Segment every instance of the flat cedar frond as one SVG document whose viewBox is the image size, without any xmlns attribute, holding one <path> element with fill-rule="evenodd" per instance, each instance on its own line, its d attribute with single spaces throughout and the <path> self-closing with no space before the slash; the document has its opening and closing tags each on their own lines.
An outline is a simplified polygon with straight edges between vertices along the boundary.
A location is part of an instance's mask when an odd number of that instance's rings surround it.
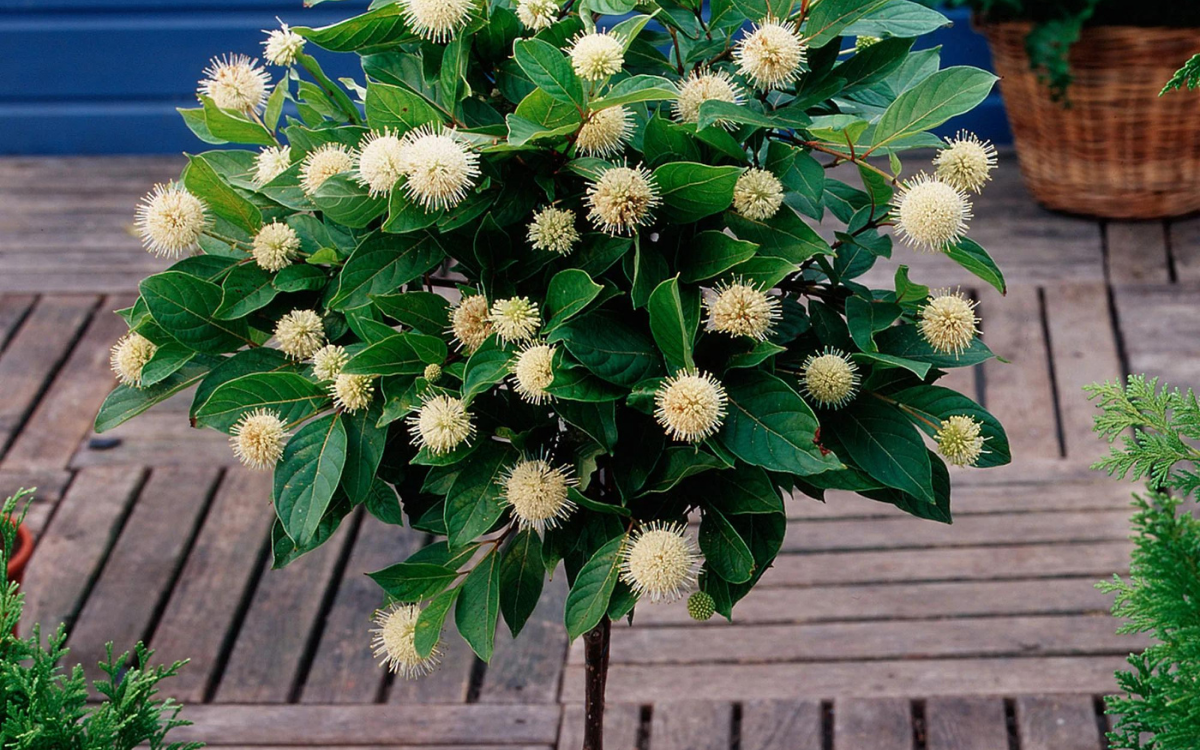
<svg viewBox="0 0 1200 750">
<path fill-rule="evenodd" d="M 1200 87 L 1200 54 L 1196 54 L 1167 82 L 1160 95 L 1175 90 L 1187 89 L 1191 90 Z"/>
</svg>

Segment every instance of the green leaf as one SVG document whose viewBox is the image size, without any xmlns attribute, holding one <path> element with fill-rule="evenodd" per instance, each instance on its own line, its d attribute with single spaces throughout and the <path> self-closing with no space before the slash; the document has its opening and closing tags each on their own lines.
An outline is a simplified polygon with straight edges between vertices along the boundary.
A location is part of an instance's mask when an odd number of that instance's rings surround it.
<svg viewBox="0 0 1200 750">
<path fill-rule="evenodd" d="M 193 360 L 155 384 L 140 389 L 124 385 L 118 385 L 105 399 L 94 420 L 94 429 L 98 434 L 114 428 L 183 390 L 198 382 L 206 375 L 212 363 L 208 361 L 200 362 Z"/>
<path fill-rule="evenodd" d="M 293 264 L 282 269 L 276 274 L 272 282 L 275 289 L 281 292 L 316 291 L 321 290 L 325 285 L 328 279 L 324 270 L 310 265 L 298 264 Z"/>
<path fill-rule="evenodd" d="M 426 658 L 430 656 L 440 640 L 446 617 L 462 591 L 461 587 L 455 587 L 439 594 L 432 599 L 419 615 L 414 634 L 414 646 L 420 658 Z"/>
<path fill-rule="evenodd" d="M 714 278 L 738 264 L 755 256 L 758 247 L 755 243 L 736 239 L 721 231 L 710 230 L 698 233 L 690 242 L 680 248 L 677 261 L 680 272 L 680 280 L 686 282 L 696 282 Z"/>
<path fill-rule="evenodd" d="M 695 325 L 689 325 L 688 317 L 685 313 L 677 276 L 659 284 L 650 296 L 647 307 L 650 319 L 651 331 L 668 365 L 676 369 L 682 368 L 692 370 L 695 366 L 692 354 L 693 343 L 696 330 Z M 698 312 L 691 317 L 693 322 L 698 321 Z M 697 295 L 694 299 L 698 306 L 699 299 Z"/>
<path fill-rule="evenodd" d="M 266 146 L 274 146 L 276 142 L 270 131 L 258 122 L 252 120 L 239 113 L 220 109 L 209 97 L 201 95 L 200 99 L 202 103 L 205 123 L 208 131 L 214 137 L 230 142 Z"/>
<path fill-rule="evenodd" d="M 189 157 L 189 162 L 183 173 L 183 181 L 188 191 L 202 200 L 213 214 L 228 221 L 248 233 L 253 234 L 262 226 L 262 217 L 258 208 L 222 180 L 214 167 L 204 155 Z"/>
<path fill-rule="evenodd" d="M 865 14 L 844 31 L 845 35 L 911 38 L 924 35 L 952 24 L 945 16 L 933 9 L 909 0 L 891 0 Z"/>
<path fill-rule="evenodd" d="M 958 243 L 947 247 L 946 255 L 979 278 L 992 286 L 1002 294 L 1006 294 L 1006 283 L 1002 273 L 985 249 L 969 238 L 962 238 Z"/>
<path fill-rule="evenodd" d="M 867 474 L 884 485 L 905 492 L 932 504 L 936 502 L 932 481 L 931 466 L 925 444 L 909 420 L 898 409 L 875 398 L 860 398 L 837 413 L 837 419 L 830 421 L 827 427 L 833 431 L 851 459 Z"/>
<path fill-rule="evenodd" d="M 620 573 L 620 552 L 627 538 L 623 535 L 609 541 L 593 554 L 581 568 L 567 597 L 565 608 L 565 622 L 569 639 L 577 638 L 598 625 L 606 612 Z"/>
<path fill-rule="evenodd" d="M 462 591 L 455 606 L 455 621 L 459 632 L 475 653 L 484 661 L 490 660 L 494 647 L 495 633 L 498 621 L 501 594 L 500 585 L 501 563 L 500 554 L 495 549 L 479 561 L 467 576 L 461 587 Z"/>
<path fill-rule="evenodd" d="M 382 459 L 387 436 L 387 429 L 376 426 L 382 411 L 377 399 L 367 408 L 343 414 L 342 419 L 347 434 L 347 455 L 341 485 L 352 504 L 365 503 L 373 491 L 376 473 Z"/>
<path fill-rule="evenodd" d="M 317 384 L 294 372 L 259 372 L 244 375 L 219 385 L 197 411 L 195 417 L 196 423 L 228 433 L 245 412 L 260 408 L 265 408 L 276 413 L 285 424 L 293 424 L 313 415 L 329 404 L 329 394 Z"/>
<path fill-rule="evenodd" d="M 771 470 L 806 476 L 837 468 L 841 465 L 832 454 L 823 455 L 815 440 L 818 422 L 810 407 L 783 381 L 765 372 L 754 370 L 727 374 L 725 385 L 728 401 L 728 412 L 725 425 L 718 435 L 721 444 L 746 463 Z"/>
<path fill-rule="evenodd" d="M 465 462 L 447 494 L 444 515 L 450 547 L 456 548 L 464 546 L 489 530 L 501 516 L 504 510 L 500 495 L 501 489 L 500 478 L 510 457 L 509 452 L 496 443 L 489 442 L 472 453 L 471 460 Z"/>
<path fill-rule="evenodd" d="M 546 572 L 542 552 L 542 541 L 533 529 L 524 529 L 515 536 L 506 548 L 500 568 L 500 607 L 512 635 L 515 639 L 535 609 L 542 592 Z"/>
<path fill-rule="evenodd" d="M 337 290 L 329 304 L 332 309 L 344 310 L 363 306 L 370 302 L 370 295 L 389 293 L 431 271 L 445 256 L 438 240 L 426 232 L 421 234 L 400 236 L 377 234 L 370 235 L 357 247 L 339 274 Z"/>
<path fill-rule="evenodd" d="M 494 385 L 502 381 L 509 373 L 512 354 L 501 346 L 495 336 L 490 336 L 468 359 L 463 376 L 462 397 L 464 401 L 469 403 L 474 397 L 487 391 Z"/>
<path fill-rule="evenodd" d="M 898 96 L 881 117 L 875 129 L 872 150 L 936 127 L 957 116 L 973 109 L 987 97 L 997 79 L 992 73 L 971 67 L 957 66 L 938 71 Z"/>
<path fill-rule="evenodd" d="M 915 325 L 902 325 L 889 328 L 876 334 L 876 341 L 880 352 L 902 358 L 926 363 L 939 368 L 966 367 L 981 363 L 995 356 L 981 339 L 975 338 L 968 348 L 957 354 L 946 354 L 934 350 L 922 336 Z"/>
<path fill-rule="evenodd" d="M 232 356 L 219 361 L 198 386 L 192 400 L 189 415 L 194 419 L 199 410 L 207 401 L 219 386 L 241 376 L 253 373 L 285 370 L 295 372 L 297 368 L 286 355 L 277 349 L 265 347 L 258 347 L 237 352 Z"/>
<path fill-rule="evenodd" d="M 760 468 L 738 465 L 735 469 L 710 473 L 698 479 L 688 481 L 684 488 L 693 487 L 707 498 L 712 506 L 719 508 L 724 515 L 734 515 L 784 513 L 784 506 L 782 496 L 766 472 Z"/>
<path fill-rule="evenodd" d="M 569 368 L 562 366 L 563 355 L 560 353 L 555 357 L 553 382 L 546 388 L 548 393 L 560 399 L 579 402 L 598 403 L 612 402 L 625 396 L 625 391 L 591 374 L 587 368 L 577 366 Z"/>
<path fill-rule="evenodd" d="M 276 511 L 286 533 L 300 547 L 306 546 L 314 537 L 322 518 L 339 483 L 347 455 L 347 434 L 339 415 L 333 414 L 308 422 L 290 439 L 275 470 L 273 495 Z"/>
<path fill-rule="evenodd" d="M 555 46 L 536 38 L 517 41 L 514 45 L 514 58 L 516 62 L 534 84 L 556 100 L 572 104 L 582 111 L 587 107 L 581 84 L 566 57 Z"/>
<path fill-rule="evenodd" d="M 375 306 L 384 314 L 417 331 L 431 335 L 440 335 L 447 329 L 449 318 L 449 303 L 446 298 L 431 292 L 413 291 L 408 293 L 374 295 L 370 297 Z"/>
<path fill-rule="evenodd" d="M 598 402 L 590 402 L 563 400 L 555 404 L 555 410 L 563 420 L 581 430 L 607 451 L 611 452 L 615 449 L 618 437 L 615 416 L 615 405 L 612 401 Z"/>
<path fill-rule="evenodd" d="M 392 129 L 402 134 L 427 123 L 441 122 L 443 118 L 437 110 L 421 96 L 407 89 L 382 83 L 370 83 L 364 103 L 368 122 L 374 130 Z"/>
<path fill-rule="evenodd" d="M 415 333 L 398 333 L 370 345 L 354 356 L 347 362 L 342 371 L 347 374 L 386 376 L 420 375 L 428 364 L 440 364 L 445 361 L 448 351 L 445 343 L 438 337 Z"/>
<path fill-rule="evenodd" d="M 368 574 L 369 577 L 382 587 L 389 597 L 402 602 L 418 602 L 441 592 L 457 578 L 456 571 L 440 564 L 406 561 Z"/>
<path fill-rule="evenodd" d="M 182 344 L 196 351 L 214 354 L 236 350 L 248 342 L 245 321 L 219 321 L 215 314 L 222 303 L 222 290 L 217 285 L 178 271 L 167 271 L 145 278 L 139 286 L 139 290 L 155 322 Z"/>
<path fill-rule="evenodd" d="M 611 107 L 653 101 L 674 101 L 678 96 L 678 90 L 670 80 L 659 76 L 645 75 L 636 75 L 616 83 L 605 96 L 590 103 L 590 109 L 596 111 Z"/>
<path fill-rule="evenodd" d="M 730 122 L 758 127 L 775 128 L 788 130 L 806 128 L 812 120 L 803 110 L 792 107 L 786 107 L 767 113 L 747 105 L 715 100 L 708 100 L 701 104 L 698 114 L 697 126 L 701 131 L 721 122 Z"/>
<path fill-rule="evenodd" d="M 731 212 L 726 215 L 728 226 L 739 239 L 747 240 L 758 244 L 758 256 L 780 257 L 796 265 L 820 254 L 833 254 L 830 245 L 821 236 L 790 208 L 784 207 L 774 216 L 765 220 L 752 220 Z"/>
<path fill-rule="evenodd" d="M 846 300 L 846 321 L 849 332 L 856 346 L 864 352 L 874 352 L 877 348 L 873 338 L 874 334 L 889 327 L 903 312 L 897 304 L 878 301 L 868 301 L 858 297 L 851 297 Z"/>
<path fill-rule="evenodd" d="M 347 227 L 358 229 L 364 228 L 387 210 L 388 202 L 386 196 L 372 197 L 365 186 L 361 185 L 353 176 L 344 173 L 328 178 L 311 197 L 313 202 L 327 218 Z"/>
<path fill-rule="evenodd" d="M 754 558 L 749 547 L 722 513 L 714 507 L 708 507 L 703 514 L 699 532 L 699 543 L 707 565 L 729 583 L 743 583 L 750 580 L 754 572 L 755 566 Z"/>
<path fill-rule="evenodd" d="M 551 279 L 547 290 L 543 312 L 547 320 L 545 328 L 547 333 L 553 330 L 582 311 L 600 294 L 603 286 L 594 282 L 587 272 L 577 269 L 566 269 L 558 273 Z"/>
<path fill-rule="evenodd" d="M 900 368 L 910 371 L 919 378 L 924 379 L 933 366 L 927 363 L 911 360 L 896 356 L 874 352 L 855 353 L 850 356 L 857 362 L 869 362 L 874 364 L 878 367 L 889 368 Z"/>
<path fill-rule="evenodd" d="M 1011 451 L 1006 433 L 1001 423 L 985 409 L 968 397 L 950 389 L 939 386 L 921 385 L 904 390 L 892 395 L 895 400 L 920 414 L 924 419 L 912 418 L 913 424 L 930 436 L 935 436 L 937 431 L 935 425 L 952 416 L 960 415 L 970 417 L 982 423 L 981 433 L 985 440 L 984 451 L 976 465 L 981 468 L 1005 465 L 1011 462 Z"/>
<path fill-rule="evenodd" d="M 243 317 L 269 304 L 275 297 L 278 292 L 273 283 L 272 275 L 255 264 L 236 265 L 222 283 L 222 302 L 214 314 L 217 319 L 232 320 Z"/>
<path fill-rule="evenodd" d="M 197 354 L 182 344 L 171 342 L 158 347 L 150 360 L 145 363 L 141 371 L 141 380 L 140 387 L 148 387 L 160 382 L 186 365 Z"/>
<path fill-rule="evenodd" d="M 403 21 L 401 7 L 397 4 L 387 4 L 367 13 L 327 26 L 314 29 L 307 27 L 292 27 L 295 32 L 325 49 L 337 52 L 353 51 L 416 37 Z"/>
<path fill-rule="evenodd" d="M 573 357 L 598 377 L 614 384 L 629 387 L 642 380 L 664 374 L 662 360 L 654 340 L 641 331 L 612 316 L 594 313 L 571 321 L 555 330 L 548 339 L 551 343 L 561 340 Z"/>
<path fill-rule="evenodd" d="M 659 188 L 662 201 L 661 218 L 667 221 L 678 223 L 692 223 L 705 217 L 726 210 L 732 202 L 733 190 L 743 169 L 732 166 L 717 167 L 691 162 L 672 162 L 661 166 L 654 170 L 653 177 Z"/>
<path fill-rule="evenodd" d="M 806 41 L 811 49 L 820 48 L 841 34 L 845 28 L 856 21 L 886 4 L 890 0 L 825 0 L 813 6 L 804 27 Z"/>
</svg>

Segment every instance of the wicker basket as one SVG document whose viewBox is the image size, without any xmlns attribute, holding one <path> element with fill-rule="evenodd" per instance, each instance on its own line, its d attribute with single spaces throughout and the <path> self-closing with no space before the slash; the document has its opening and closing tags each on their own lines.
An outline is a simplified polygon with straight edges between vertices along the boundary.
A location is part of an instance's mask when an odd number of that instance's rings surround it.
<svg viewBox="0 0 1200 750">
<path fill-rule="evenodd" d="M 1069 55 L 1074 80 L 1068 92 L 1070 108 L 1054 101 L 1030 69 L 1024 41 L 1032 25 L 1024 22 L 980 24 L 989 41 L 1014 136 L 1021 172 L 1030 191 L 1039 202 L 1052 209 L 1107 218 L 1148 219 L 1176 216 L 1200 210 L 1200 92 L 1173 92 L 1159 99 L 1158 92 L 1179 66 L 1200 50 L 1200 30 L 1190 28 L 1088 27 Z"/>
</svg>

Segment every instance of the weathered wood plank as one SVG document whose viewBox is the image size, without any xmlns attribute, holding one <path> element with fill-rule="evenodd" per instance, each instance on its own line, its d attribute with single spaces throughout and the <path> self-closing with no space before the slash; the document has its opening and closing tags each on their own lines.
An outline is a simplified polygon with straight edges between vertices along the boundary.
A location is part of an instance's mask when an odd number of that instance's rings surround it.
<svg viewBox="0 0 1200 750">
<path fill-rule="evenodd" d="M 740 750 L 822 750 L 822 725 L 821 704 L 816 701 L 778 700 L 752 700 L 743 704 L 741 721 Z"/>
<path fill-rule="evenodd" d="M 90 433 L 94 417 L 115 383 L 109 365 L 111 347 L 128 329 L 120 317 L 107 311 L 132 304 L 132 299 L 116 299 L 110 297 L 103 301 L 100 314 L 94 316 L 88 328 L 17 438 L 12 444 L 0 468 L 26 471 L 66 468 L 82 439 Z"/>
<path fill-rule="evenodd" d="M 24 588 L 26 600 L 20 631 L 26 635 L 34 623 L 41 623 L 44 631 L 52 631 L 62 621 L 70 627 L 121 526 L 126 511 L 142 482 L 144 471 L 141 467 L 94 468 L 81 471 L 68 489 L 48 527 L 39 539 L 25 576 Z"/>
<path fill-rule="evenodd" d="M 653 750 L 728 750 L 732 731 L 732 705 L 728 703 L 691 701 L 671 702 L 670 698 L 677 693 L 663 693 L 660 697 L 668 696 L 668 701 L 655 704 L 651 719 L 650 739 Z"/>
<path fill-rule="evenodd" d="M 186 707 L 183 717 L 195 724 L 191 727 L 181 728 L 172 733 L 171 740 L 177 742 L 200 741 L 218 745 L 271 745 L 317 747 L 342 744 L 352 737 L 355 745 L 427 746 L 487 744 L 512 745 L 553 745 L 557 739 L 561 708 L 556 705 L 532 706 L 451 705 L 433 706 L 343 705 L 195 705 Z"/>
<path fill-rule="evenodd" d="M 925 715 L 928 750 L 1009 750 L 1008 733 L 1003 699 L 996 697 L 943 697 L 926 700 Z"/>
<path fill-rule="evenodd" d="M 387 695 L 388 703 L 401 705 L 421 704 L 466 703 L 471 687 L 472 674 L 481 663 L 463 640 L 451 631 L 446 634 L 441 643 L 442 658 L 433 674 L 417 679 L 407 680 L 398 676 L 394 678 Z"/>
<path fill-rule="evenodd" d="M 504 625 L 498 634 L 494 654 L 488 665 L 480 690 L 479 701 L 485 703 L 550 703 L 556 700 L 568 641 L 563 621 L 563 614 L 567 592 L 566 575 L 560 570 L 554 579 L 546 582 L 540 601 L 517 639 L 513 639 Z"/>
<path fill-rule="evenodd" d="M 186 413 L 193 393 L 189 390 L 155 406 L 149 411 L 101 435 L 90 432 L 79 443 L 69 463 L 73 467 L 152 462 L 156 465 L 189 464 L 199 463 L 215 466 L 237 466 L 238 462 L 229 445 L 227 436 L 215 430 L 191 427 Z M 98 437 L 102 439 L 101 448 L 96 447 L 92 440 Z"/>
<path fill-rule="evenodd" d="M 72 478 L 72 473 L 64 471 L 14 472 L 0 470 L 0 499 L 11 497 L 20 489 L 36 489 L 34 500 L 25 519 L 24 523 L 36 537 L 40 535 L 53 510 Z"/>
<path fill-rule="evenodd" d="M 635 750 L 638 746 L 641 708 L 636 705 L 611 703 L 606 706 L 604 722 L 605 747 L 614 750 Z M 583 746 L 584 724 L 584 712 L 582 704 L 569 704 L 564 706 L 561 729 L 557 746 L 558 750 L 578 750 Z"/>
<path fill-rule="evenodd" d="M 35 302 L 35 296 L 28 294 L 9 294 L 0 296 L 0 351 L 2 351 L 17 328 Z"/>
<path fill-rule="evenodd" d="M 839 750 L 856 750 L 860 748 L 870 748 L 874 750 L 908 750 L 913 747 L 912 709 L 907 699 L 886 699 L 844 698 L 834 702 L 834 749 Z"/>
<path fill-rule="evenodd" d="M 1016 700 L 1016 715 L 1022 750 L 1094 750 L 1102 745 L 1092 697 L 1088 695 L 1072 695 L 1068 696 L 1019 696 Z M 1082 692 L 1085 688 L 1081 687 L 1072 692 Z"/>
<path fill-rule="evenodd" d="M 1117 288 L 1114 293 L 1130 371 L 1158 377 L 1178 387 L 1184 388 L 1200 386 L 1200 338 L 1195 335 L 1197 292 L 1194 284 L 1188 285 L 1129 288 Z"/>
<path fill-rule="evenodd" d="M 270 560 L 266 561 L 260 580 L 213 699 L 216 703 L 283 703 L 290 700 L 315 629 L 320 625 L 318 617 L 336 566 L 350 535 L 348 518 L 326 543 L 279 570 L 270 570 Z"/>
<path fill-rule="evenodd" d="M 1171 251 L 1177 278 L 1180 283 L 1188 283 L 1200 281 L 1200 219 L 1193 218 L 1184 220 L 1170 222 L 1168 232 Z"/>
<path fill-rule="evenodd" d="M 424 535 L 407 528 L 388 525 L 365 515 L 327 620 L 302 694 L 303 703 L 373 703 L 380 696 L 386 672 L 378 663 L 370 648 L 371 619 L 374 611 L 384 603 L 383 590 L 365 574 L 404 560 L 424 543 Z"/>
<path fill-rule="evenodd" d="M 73 628 L 68 643 L 74 659 L 81 663 L 90 680 L 103 676 L 96 664 L 105 656 L 105 644 L 114 641 L 118 652 L 132 647 L 135 642 L 148 637 L 148 630 L 160 605 L 170 593 L 170 587 L 196 526 L 206 509 L 211 489 L 218 477 L 217 469 L 203 467 L 155 469 L 140 493 L 96 583 Z"/>
<path fill-rule="evenodd" d="M 1118 285 L 1157 283 L 1169 283 L 1170 277 L 1166 225 L 1161 221 L 1135 222 L 1114 222 L 1105 225 L 1108 272 L 1111 283 Z"/>
<path fill-rule="evenodd" d="M 902 697 L 918 695 L 990 695 L 1077 692 L 1104 694 L 1116 689 L 1113 673 L 1126 663 L 1123 657 L 1078 657 L 975 659 L 895 660 L 804 664 L 729 665 L 721 664 L 677 666 L 655 665 L 612 665 L 607 686 L 610 693 L 632 702 L 659 700 L 687 685 L 689 698 L 700 700 L 779 698 L 820 699 L 827 696 Z M 570 665 L 564 674 L 563 701 L 581 701 L 583 696 L 583 667 Z"/>
<path fill-rule="evenodd" d="M 150 643 L 164 662 L 190 658 L 189 665 L 163 687 L 167 693 L 188 704 L 203 701 L 219 667 L 226 643 L 237 620 L 243 602 L 258 573 L 274 512 L 270 501 L 271 473 L 238 469 L 228 471 L 219 487 L 209 512 L 188 556 Z"/>
</svg>

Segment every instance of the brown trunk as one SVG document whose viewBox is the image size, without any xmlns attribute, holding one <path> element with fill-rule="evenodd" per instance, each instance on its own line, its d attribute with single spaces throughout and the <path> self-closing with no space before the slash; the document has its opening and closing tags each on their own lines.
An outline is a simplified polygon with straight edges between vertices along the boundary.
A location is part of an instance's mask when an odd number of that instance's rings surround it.
<svg viewBox="0 0 1200 750">
<path fill-rule="evenodd" d="M 583 750 L 603 750 L 603 726 L 605 703 L 605 692 L 609 661 L 610 621 L 606 615 L 598 625 L 584 635 L 585 651 L 585 718 Z"/>
</svg>

